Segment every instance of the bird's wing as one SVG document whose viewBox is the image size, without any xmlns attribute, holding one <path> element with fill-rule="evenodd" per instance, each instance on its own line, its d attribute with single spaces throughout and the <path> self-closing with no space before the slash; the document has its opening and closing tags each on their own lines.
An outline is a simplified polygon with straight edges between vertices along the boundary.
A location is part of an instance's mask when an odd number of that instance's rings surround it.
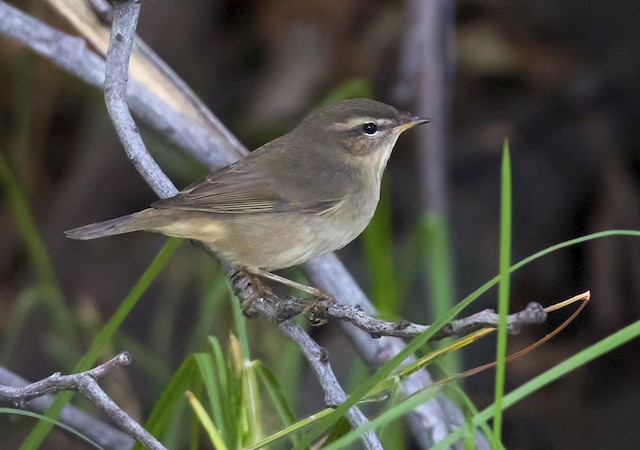
<svg viewBox="0 0 640 450">
<path fill-rule="evenodd" d="M 303 194 L 310 190 L 310 180 L 306 180 L 306 185 L 301 185 L 302 177 L 281 177 L 267 176 L 254 169 L 248 172 L 241 160 L 236 163 L 226 167 L 208 176 L 205 180 L 190 186 L 174 197 L 155 202 L 152 207 L 162 209 L 177 209 L 219 214 L 243 214 L 297 212 L 305 212 L 323 214 L 340 204 L 341 196 L 309 196 Z"/>
</svg>

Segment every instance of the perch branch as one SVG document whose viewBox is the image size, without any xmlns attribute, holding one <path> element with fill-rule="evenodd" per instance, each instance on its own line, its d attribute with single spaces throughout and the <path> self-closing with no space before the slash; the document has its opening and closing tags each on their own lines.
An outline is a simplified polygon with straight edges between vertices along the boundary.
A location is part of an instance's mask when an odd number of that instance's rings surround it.
<svg viewBox="0 0 640 450">
<path fill-rule="evenodd" d="M 429 329 L 429 325 L 422 325 L 403 320 L 396 322 L 387 321 L 375 318 L 366 313 L 359 305 L 346 305 L 330 300 L 321 299 L 316 301 L 311 313 L 316 320 L 324 320 L 337 319 L 351 323 L 375 338 L 386 336 L 406 338 L 413 338 Z M 498 316 L 494 310 L 488 309 L 462 319 L 452 321 L 435 334 L 431 340 L 434 341 L 450 337 L 461 337 L 482 328 L 497 326 Z M 523 310 L 508 316 L 508 333 L 518 334 L 522 326 L 543 323 L 546 319 L 546 313 L 539 303 L 532 302 Z M 303 312 L 309 306 L 309 299 L 290 297 L 280 305 L 280 312 L 285 316 L 293 316 Z"/>
</svg>

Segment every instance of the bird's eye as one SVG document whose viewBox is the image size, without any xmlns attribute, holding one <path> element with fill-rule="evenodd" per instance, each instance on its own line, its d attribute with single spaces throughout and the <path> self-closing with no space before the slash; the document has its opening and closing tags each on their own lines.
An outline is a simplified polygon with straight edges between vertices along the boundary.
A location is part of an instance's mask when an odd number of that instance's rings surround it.
<svg viewBox="0 0 640 450">
<path fill-rule="evenodd" d="M 378 126 L 374 123 L 365 123 L 362 127 L 363 130 L 365 134 L 370 135 L 374 135 L 378 130 Z"/>
</svg>

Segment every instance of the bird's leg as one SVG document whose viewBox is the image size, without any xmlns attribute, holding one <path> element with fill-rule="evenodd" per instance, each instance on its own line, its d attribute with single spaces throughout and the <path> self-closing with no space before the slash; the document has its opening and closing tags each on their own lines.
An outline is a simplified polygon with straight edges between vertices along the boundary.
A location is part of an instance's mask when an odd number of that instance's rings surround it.
<svg viewBox="0 0 640 450">
<path fill-rule="evenodd" d="M 330 297 L 320 290 L 314 287 L 303 284 L 261 269 L 251 269 L 251 273 L 256 275 L 279 283 L 300 290 L 309 294 L 314 297 L 321 298 Z"/>
<path fill-rule="evenodd" d="M 317 320 L 312 317 L 312 312 L 319 301 L 325 299 L 331 301 L 333 301 L 332 297 L 324 292 L 314 287 L 310 286 L 291 280 L 261 269 L 251 269 L 251 272 L 256 275 L 305 292 L 311 295 L 314 299 L 303 309 L 302 314 L 308 317 L 312 325 L 323 325 L 327 320 Z"/>
<path fill-rule="evenodd" d="M 253 287 L 251 295 L 247 298 L 243 300 L 241 305 L 242 311 L 246 316 L 252 318 L 256 317 L 256 314 L 251 311 L 252 305 L 259 299 L 270 293 L 270 289 L 252 272 L 245 269 L 241 269 L 232 276 L 231 281 L 235 291 L 237 284 L 241 278 L 246 277 L 249 279 L 252 286 Z"/>
</svg>

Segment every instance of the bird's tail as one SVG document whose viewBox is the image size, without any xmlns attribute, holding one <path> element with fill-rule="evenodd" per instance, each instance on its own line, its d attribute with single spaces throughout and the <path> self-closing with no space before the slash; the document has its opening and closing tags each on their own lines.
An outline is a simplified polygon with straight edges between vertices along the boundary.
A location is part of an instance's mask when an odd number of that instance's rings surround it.
<svg viewBox="0 0 640 450">
<path fill-rule="evenodd" d="M 136 231 L 145 230 L 150 228 L 150 223 L 153 219 L 152 209 L 148 209 L 142 211 L 120 217 L 97 223 L 91 224 L 81 227 L 65 231 L 64 233 L 68 238 L 82 240 L 87 240 L 99 238 L 107 236 L 117 235 Z"/>
</svg>

